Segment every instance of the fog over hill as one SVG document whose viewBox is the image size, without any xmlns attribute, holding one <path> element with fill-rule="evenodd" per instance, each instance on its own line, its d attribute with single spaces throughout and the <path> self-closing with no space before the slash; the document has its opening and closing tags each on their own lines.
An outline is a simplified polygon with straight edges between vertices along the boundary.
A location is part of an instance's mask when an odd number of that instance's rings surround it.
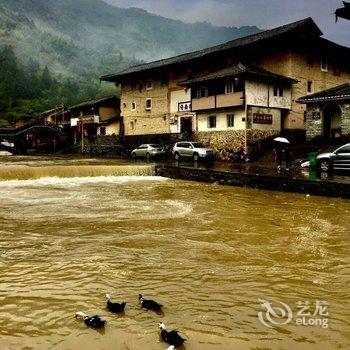
<svg viewBox="0 0 350 350">
<path fill-rule="evenodd" d="M 68 104 L 73 99 L 95 97 L 101 95 L 112 92 L 112 87 L 101 89 L 97 78 L 101 75 L 118 71 L 141 61 L 149 61 L 199 49 L 258 32 L 258 27 L 217 27 L 207 23 L 198 23 L 190 24 L 152 14 L 137 8 L 118 8 L 100 0 L 0 0 L 0 55 L 3 62 L 15 59 L 21 75 L 28 67 L 33 70 L 27 74 L 42 75 L 44 68 L 48 66 L 48 74 L 59 83 L 68 79 L 77 84 L 78 91 L 73 98 L 62 95 Z M 18 94 L 12 97 L 10 107 L 8 101 L 9 88 L 2 86 L 0 90 L 0 115 L 17 104 L 12 99 L 32 99 L 29 90 L 23 98 Z M 6 60 L 3 52 L 4 48 L 12 48 L 13 58 L 6 49 Z M 4 70 L 6 65 L 2 64 L 0 70 Z"/>
</svg>

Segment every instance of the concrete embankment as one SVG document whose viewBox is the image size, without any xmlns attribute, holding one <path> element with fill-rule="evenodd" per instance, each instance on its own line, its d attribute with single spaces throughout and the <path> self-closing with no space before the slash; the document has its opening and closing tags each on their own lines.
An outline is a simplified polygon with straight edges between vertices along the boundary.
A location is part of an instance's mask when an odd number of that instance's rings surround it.
<svg viewBox="0 0 350 350">
<path fill-rule="evenodd" d="M 158 165 L 155 170 L 157 175 L 177 179 L 222 184 L 220 185 L 236 186 L 268 190 L 300 193 L 321 196 L 325 196 L 339 198 L 350 199 L 350 184 L 332 181 L 322 180 L 312 180 L 286 176 L 244 173 L 231 171 L 221 171 L 209 169 L 187 167 L 185 166 L 163 165 Z"/>
</svg>

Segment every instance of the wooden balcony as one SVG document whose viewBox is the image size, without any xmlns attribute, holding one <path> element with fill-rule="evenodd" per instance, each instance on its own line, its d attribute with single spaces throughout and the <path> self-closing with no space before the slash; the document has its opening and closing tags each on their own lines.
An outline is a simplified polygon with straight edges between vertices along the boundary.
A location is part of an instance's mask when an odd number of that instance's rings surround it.
<svg viewBox="0 0 350 350">
<path fill-rule="evenodd" d="M 218 95 L 217 94 L 216 103 L 216 108 L 240 106 L 244 104 L 243 92 L 236 92 L 234 93 Z"/>
<path fill-rule="evenodd" d="M 244 105 L 244 97 L 243 92 L 236 92 L 229 94 L 224 94 L 202 98 L 198 98 L 192 99 L 192 111 L 206 110 L 211 109 L 230 107 L 240 106 Z"/>
<path fill-rule="evenodd" d="M 212 109 L 216 107 L 215 98 L 215 96 L 211 96 L 207 97 L 199 98 L 192 99 L 192 111 L 204 110 L 208 109 Z"/>
</svg>

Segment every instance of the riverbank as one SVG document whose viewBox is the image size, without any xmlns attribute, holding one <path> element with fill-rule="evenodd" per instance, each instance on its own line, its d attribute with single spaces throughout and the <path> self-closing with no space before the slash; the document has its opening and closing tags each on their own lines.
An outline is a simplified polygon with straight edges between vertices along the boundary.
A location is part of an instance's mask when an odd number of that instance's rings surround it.
<svg viewBox="0 0 350 350">
<path fill-rule="evenodd" d="M 316 173 L 307 171 L 304 174 L 301 172 L 296 173 L 292 172 L 273 173 L 269 168 L 263 167 L 239 166 L 235 168 L 233 167 L 229 170 L 221 170 L 220 168 L 192 167 L 187 165 L 167 164 L 156 166 L 155 171 L 156 175 L 176 179 L 195 181 L 209 183 L 217 183 L 221 185 L 245 187 L 266 190 L 300 193 L 319 196 L 324 196 L 337 198 L 350 199 L 350 178 L 340 177 L 333 178 L 328 176 L 318 177 Z"/>
</svg>

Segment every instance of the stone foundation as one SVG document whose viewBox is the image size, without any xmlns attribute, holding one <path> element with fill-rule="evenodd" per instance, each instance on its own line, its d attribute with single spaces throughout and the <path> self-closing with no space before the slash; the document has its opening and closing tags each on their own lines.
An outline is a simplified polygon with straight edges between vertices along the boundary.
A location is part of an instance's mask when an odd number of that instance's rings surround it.
<svg viewBox="0 0 350 350">
<path fill-rule="evenodd" d="M 310 140 L 319 137 L 321 137 L 323 133 L 322 112 L 321 107 L 319 106 L 308 106 L 308 108 L 306 114 L 306 140 Z"/>
<path fill-rule="evenodd" d="M 341 132 L 343 136 L 349 136 L 350 134 L 350 100 L 348 103 L 340 106 L 342 111 L 342 121 Z"/>
<path fill-rule="evenodd" d="M 229 160 L 241 149 L 241 145 L 245 143 L 245 130 L 230 130 L 227 131 L 198 132 L 194 134 L 194 139 L 213 149 L 218 159 Z M 247 130 L 247 142 L 249 151 L 253 158 L 264 152 L 268 147 L 270 148 L 272 139 L 281 133 L 277 130 Z"/>
</svg>

